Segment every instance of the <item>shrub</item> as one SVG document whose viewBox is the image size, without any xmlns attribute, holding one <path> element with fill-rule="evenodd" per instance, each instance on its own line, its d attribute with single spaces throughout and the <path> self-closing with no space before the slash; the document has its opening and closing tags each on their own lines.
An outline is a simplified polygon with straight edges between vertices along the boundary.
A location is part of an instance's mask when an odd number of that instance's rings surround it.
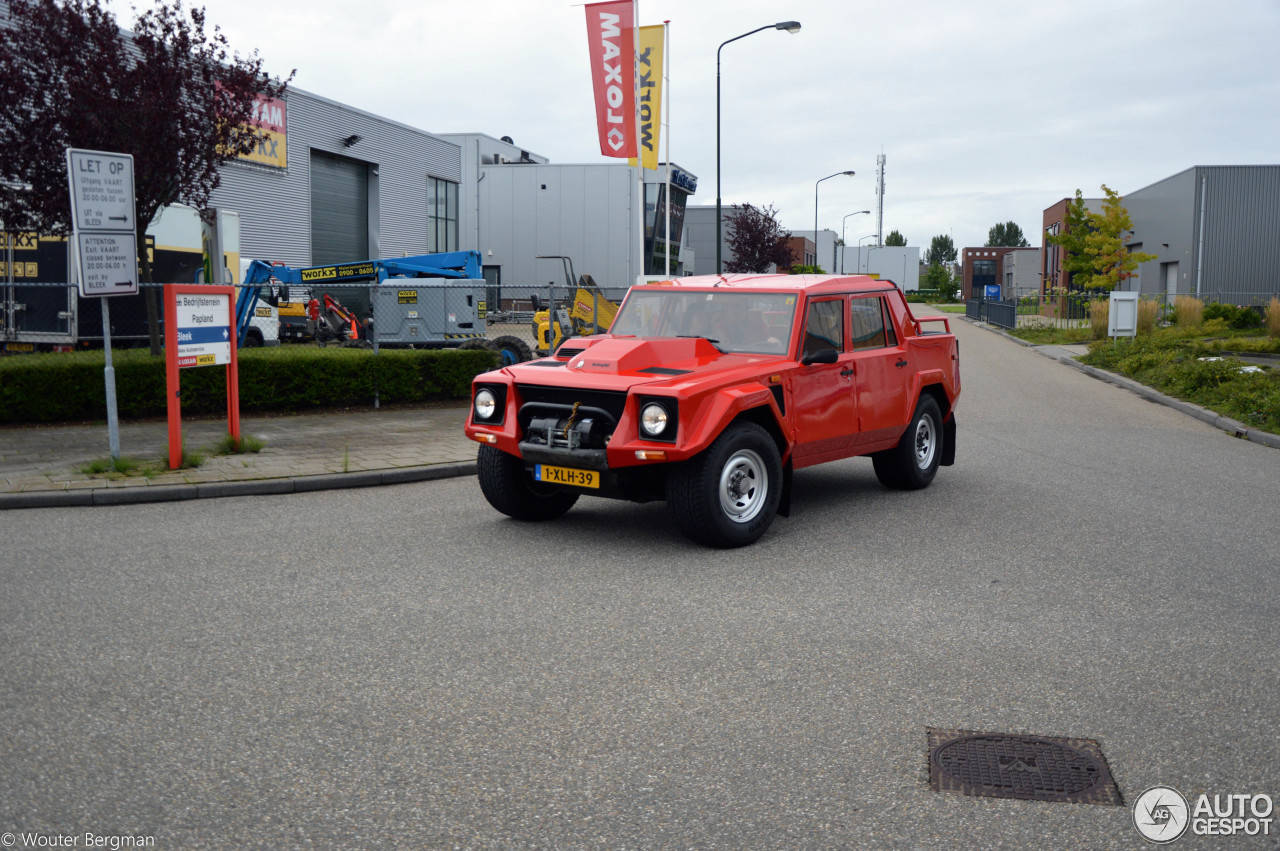
<svg viewBox="0 0 1280 851">
<path fill-rule="evenodd" d="M 1204 316 L 1205 321 L 1220 319 L 1225 321 L 1228 327 L 1239 330 L 1244 330 L 1261 327 L 1263 323 L 1261 314 L 1252 308 L 1220 303 L 1211 303 L 1205 307 Z"/>
<path fill-rule="evenodd" d="M 1273 338 L 1280 338 L 1280 298 L 1272 297 L 1269 302 L 1266 309 L 1266 323 L 1269 336 Z"/>
<path fill-rule="evenodd" d="M 1097 298 L 1088 303 L 1087 308 L 1092 334 L 1094 340 L 1106 339 L 1109 325 L 1109 299 Z"/>
<path fill-rule="evenodd" d="M 292 411 L 320 408 L 370 405 L 376 391 L 383 402 L 408 402 L 467 397 L 472 377 L 497 365 L 496 353 L 485 350 L 382 350 L 376 357 L 369 350 L 299 346 L 243 350 L 238 356 L 241 411 Z M 60 422 L 105 419 L 104 358 L 101 350 L 0 357 L 0 422 Z M 119 416 L 129 418 L 166 415 L 165 360 L 140 349 L 113 352 Z M 182 369 L 180 382 L 183 414 L 222 414 L 226 405 L 225 368 Z"/>
<path fill-rule="evenodd" d="M 1193 329 L 1199 328 L 1203 324 L 1205 306 L 1202 300 L 1191 296 L 1180 296 L 1175 297 L 1175 322 L 1180 328 Z"/>
</svg>

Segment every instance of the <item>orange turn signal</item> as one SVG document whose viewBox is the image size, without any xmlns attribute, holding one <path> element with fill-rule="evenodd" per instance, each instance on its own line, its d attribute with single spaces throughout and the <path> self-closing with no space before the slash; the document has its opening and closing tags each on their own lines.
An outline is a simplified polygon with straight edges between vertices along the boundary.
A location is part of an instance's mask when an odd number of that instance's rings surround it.
<svg viewBox="0 0 1280 851">
<path fill-rule="evenodd" d="M 666 461 L 666 452 L 659 450 L 635 450 L 635 457 L 639 460 Z"/>
<path fill-rule="evenodd" d="M 472 436 L 472 439 L 482 443 L 493 444 L 497 444 L 497 438 L 495 435 L 483 433 L 478 433 Z"/>
</svg>

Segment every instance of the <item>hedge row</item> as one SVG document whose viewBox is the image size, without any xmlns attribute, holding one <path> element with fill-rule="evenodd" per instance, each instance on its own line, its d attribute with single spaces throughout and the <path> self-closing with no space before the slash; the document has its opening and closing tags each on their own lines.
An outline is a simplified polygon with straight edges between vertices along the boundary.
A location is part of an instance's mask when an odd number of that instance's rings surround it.
<svg viewBox="0 0 1280 851">
<path fill-rule="evenodd" d="M 497 355 L 486 350 L 382 350 L 375 356 L 370 350 L 284 346 L 277 348 L 242 350 L 239 354 L 239 389 L 242 412 L 286 411 L 371 405 L 376 391 L 382 403 L 411 402 L 468 397 L 472 377 L 497 365 Z M 105 419 L 104 354 L 100 350 L 0 357 L 0 423 L 42 423 Z M 152 357 L 145 348 L 113 352 L 119 416 L 123 419 L 166 415 L 164 357 Z M 184 368 L 180 373 L 182 409 L 187 414 L 218 414 L 226 411 L 225 367 Z"/>
</svg>

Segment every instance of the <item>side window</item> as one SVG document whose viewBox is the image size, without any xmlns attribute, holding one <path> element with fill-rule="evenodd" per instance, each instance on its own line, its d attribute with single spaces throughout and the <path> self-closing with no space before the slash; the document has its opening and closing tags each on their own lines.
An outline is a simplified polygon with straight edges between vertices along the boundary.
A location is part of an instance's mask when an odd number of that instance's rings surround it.
<svg viewBox="0 0 1280 851">
<path fill-rule="evenodd" d="M 877 297 L 851 299 L 851 327 L 852 347 L 854 351 L 868 349 L 886 347 L 885 323 L 881 298 Z"/>
<path fill-rule="evenodd" d="M 833 299 L 814 302 L 809 305 L 802 356 L 826 349 L 844 350 L 843 299 Z"/>
<path fill-rule="evenodd" d="M 883 318 L 885 330 L 886 341 L 886 345 L 891 347 L 898 345 L 897 338 L 887 299 L 880 299 L 883 306 Z"/>
</svg>

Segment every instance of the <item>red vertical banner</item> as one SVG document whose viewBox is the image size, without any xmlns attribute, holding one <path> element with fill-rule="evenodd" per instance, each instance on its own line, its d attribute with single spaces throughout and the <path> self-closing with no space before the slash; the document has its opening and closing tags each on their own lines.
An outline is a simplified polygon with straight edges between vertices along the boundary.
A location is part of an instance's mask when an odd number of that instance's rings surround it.
<svg viewBox="0 0 1280 851">
<path fill-rule="evenodd" d="M 626 158 L 637 156 L 636 143 L 634 0 L 586 4 L 586 19 L 600 147 L 603 156 Z"/>
</svg>

